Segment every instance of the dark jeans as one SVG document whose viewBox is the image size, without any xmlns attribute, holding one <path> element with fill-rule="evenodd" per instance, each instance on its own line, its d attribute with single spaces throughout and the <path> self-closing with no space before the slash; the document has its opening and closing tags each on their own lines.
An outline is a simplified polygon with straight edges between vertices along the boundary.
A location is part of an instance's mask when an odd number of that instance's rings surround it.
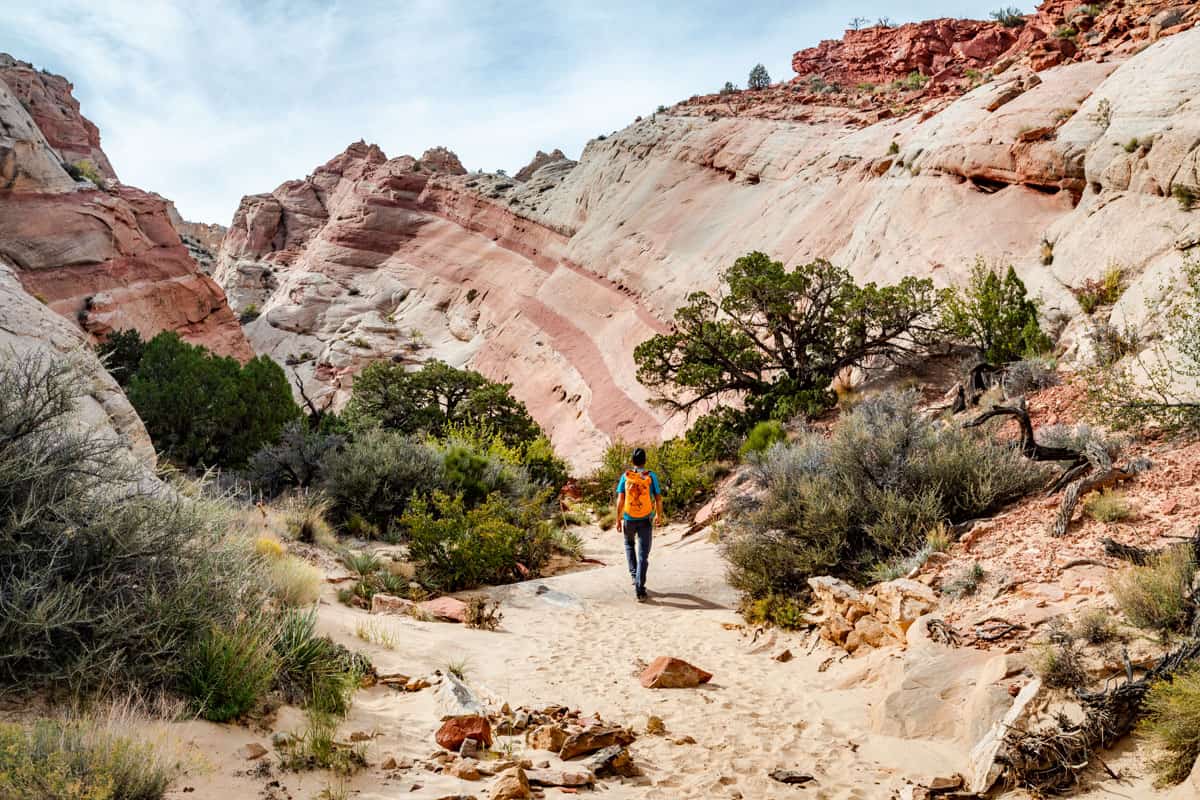
<svg viewBox="0 0 1200 800">
<path fill-rule="evenodd" d="M 630 574 L 639 593 L 645 590 L 646 575 L 648 566 L 648 558 L 651 547 L 652 535 L 652 518 L 632 520 L 627 519 L 623 521 L 623 529 L 626 553 Z M 634 539 L 636 535 L 637 541 L 637 549 L 635 554 Z"/>
</svg>

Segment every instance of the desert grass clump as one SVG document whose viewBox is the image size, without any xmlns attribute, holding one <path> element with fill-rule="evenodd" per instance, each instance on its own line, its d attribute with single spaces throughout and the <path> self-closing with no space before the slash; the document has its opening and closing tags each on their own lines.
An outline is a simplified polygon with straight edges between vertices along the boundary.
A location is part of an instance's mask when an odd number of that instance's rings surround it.
<svg viewBox="0 0 1200 800">
<path fill-rule="evenodd" d="M 398 637 L 394 629 L 375 620 L 364 620 L 357 623 L 355 631 L 357 637 L 362 640 L 389 650 L 395 650 Z"/>
<path fill-rule="evenodd" d="M 257 537 L 254 543 L 254 548 L 257 553 L 262 556 L 269 559 L 275 559 L 280 558 L 285 554 L 286 550 L 284 546 L 279 540 L 267 535 Z"/>
<path fill-rule="evenodd" d="M 0 509 L 1 641 L 0 688 L 57 687 L 83 691 L 115 685 L 176 689 L 185 682 L 185 665 L 196 646 L 210 641 L 212 629 L 229 631 L 239 618 L 261 607 L 267 593 L 262 560 L 241 536 L 231 535 L 232 515 L 227 505 L 168 491 L 148 482 L 120 442 L 76 426 L 73 419 L 78 401 L 90 385 L 86 364 L 40 354 L 13 357 L 0 353 Z"/>
<path fill-rule="evenodd" d="M 1074 689 L 1082 686 L 1088 681 L 1082 655 L 1073 641 L 1068 638 L 1066 641 L 1045 645 L 1035 661 L 1035 669 L 1046 687 L 1061 689 Z"/>
<path fill-rule="evenodd" d="M 304 560 L 292 555 L 285 554 L 268 564 L 267 571 L 272 595 L 283 607 L 297 607 L 313 605 L 319 599 L 323 578 L 321 570 Z"/>
<path fill-rule="evenodd" d="M 1153 556 L 1145 566 L 1131 566 L 1112 578 L 1111 588 L 1121 610 L 1132 624 L 1140 628 L 1156 631 L 1166 636 L 1179 631 L 1185 626 L 1194 610 L 1188 596 L 1197 569 L 1191 546 L 1180 545 Z"/>
<path fill-rule="evenodd" d="M 493 631 L 497 629 L 503 617 L 498 600 L 490 600 L 484 595 L 475 595 L 467 599 L 467 607 L 464 622 L 468 628 L 472 628 Z"/>
<path fill-rule="evenodd" d="M 1144 705 L 1145 716 L 1139 728 L 1141 734 L 1149 739 L 1162 752 L 1152 763 L 1161 785 L 1178 784 L 1189 776 L 1200 754 L 1200 668 L 1194 668 L 1174 676 L 1172 680 L 1159 682 L 1152 686 L 1146 697 Z"/>
<path fill-rule="evenodd" d="M 732 584 L 755 600 L 772 595 L 795 596 L 807 593 L 807 578 L 826 573 L 856 581 L 866 578 L 872 565 L 907 558 L 923 548 L 930 529 L 983 515 L 1039 486 L 1045 475 L 1008 446 L 981 435 L 926 418 L 915 409 L 916 395 L 911 392 L 870 397 L 839 422 L 828 439 L 816 433 L 772 448 L 750 461 L 761 493 L 731 512 L 732 535 L 722 544 Z"/>
<path fill-rule="evenodd" d="M 1089 493 L 1083 502 L 1084 513 L 1095 520 L 1108 523 L 1119 522 L 1127 519 L 1133 514 L 1132 509 L 1123 491 L 1115 489 L 1106 489 L 1101 491 Z"/>
<path fill-rule="evenodd" d="M 1091 645 L 1099 645 L 1108 643 L 1117 637 L 1118 631 L 1109 611 L 1105 609 L 1095 608 L 1089 610 L 1080 616 L 1073 629 L 1073 635 Z"/>
<path fill-rule="evenodd" d="M 0 798 L 35 798 L 39 800 L 160 800 L 179 769 L 152 743 L 118 732 L 105 722 L 91 718 L 39 719 L 29 723 L 0 723 Z"/>
<path fill-rule="evenodd" d="M 975 562 L 963 571 L 943 588 L 943 593 L 949 596 L 958 598 L 971 596 L 977 593 L 980 586 L 986 577 L 986 572 L 980 563 Z"/>
<path fill-rule="evenodd" d="M 337 741 L 338 718 L 330 714 L 310 711 L 305 729 L 301 732 L 292 735 L 282 753 L 282 766 L 286 769 L 297 771 L 322 769 L 343 776 L 353 775 L 366 766 L 365 745 L 358 743 L 345 743 Z"/>
<path fill-rule="evenodd" d="M 276 684 L 286 700 L 315 712 L 343 716 L 349 709 L 353 694 L 365 676 L 373 670 L 369 661 L 361 654 L 353 653 L 328 638 L 315 635 L 316 608 L 305 611 L 294 611 L 284 618 L 275 641 L 275 651 L 280 661 Z"/>
<path fill-rule="evenodd" d="M 279 661 L 274 648 L 274 633 L 268 621 L 260 617 L 247 617 L 228 627 L 214 626 L 194 647 L 187 657 L 184 674 L 184 688 L 199 714 L 210 721 L 223 722 L 242 716 L 253 709 L 257 702 L 273 687 L 279 668 Z"/>
<path fill-rule="evenodd" d="M 337 545 L 336 536 L 327 518 L 330 508 L 330 501 L 321 494 L 304 492 L 291 495 L 283 504 L 284 521 L 288 534 L 298 541 L 317 545 L 327 549 L 335 549 Z"/>
</svg>

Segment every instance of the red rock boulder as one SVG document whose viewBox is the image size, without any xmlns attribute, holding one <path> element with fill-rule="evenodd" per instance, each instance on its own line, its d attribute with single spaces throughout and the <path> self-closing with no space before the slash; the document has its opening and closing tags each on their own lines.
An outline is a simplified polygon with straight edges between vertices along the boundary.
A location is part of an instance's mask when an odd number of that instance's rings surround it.
<svg viewBox="0 0 1200 800">
<path fill-rule="evenodd" d="M 437 731 L 435 738 L 439 746 L 453 752 L 458 752 L 466 739 L 474 739 L 485 747 L 491 747 L 493 740 L 491 725 L 487 718 L 482 716 L 464 716 L 447 719 Z"/>
<path fill-rule="evenodd" d="M 678 658 L 663 656 L 658 658 L 642 673 L 640 680 L 643 687 L 648 688 L 692 688 L 710 681 L 712 674 Z"/>
</svg>

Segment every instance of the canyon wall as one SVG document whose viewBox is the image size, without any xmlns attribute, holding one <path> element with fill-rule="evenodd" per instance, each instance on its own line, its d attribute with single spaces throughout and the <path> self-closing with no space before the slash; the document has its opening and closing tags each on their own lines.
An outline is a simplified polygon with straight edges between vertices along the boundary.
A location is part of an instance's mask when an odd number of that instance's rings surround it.
<svg viewBox="0 0 1200 800">
<path fill-rule="evenodd" d="M 120 329 L 135 328 L 148 337 L 167 329 L 220 353 L 246 359 L 253 354 L 218 285 L 199 270 L 172 221 L 179 218 L 170 202 L 155 194 L 121 184 L 101 147 L 97 127 L 83 117 L 67 80 L 37 69 L 0 53 L 0 256 L 26 292 L 96 339 Z"/>
<path fill-rule="evenodd" d="M 814 91 L 811 71 L 771 90 L 694 98 L 589 143 L 578 163 L 541 154 L 520 176 L 465 174 L 456 158 L 388 158 L 376 146 L 357 143 L 306 178 L 243 199 L 219 254 L 217 275 L 235 308 L 260 314 L 246 329 L 255 348 L 294 368 L 312 394 L 344 403 L 355 373 L 374 358 L 410 363 L 437 357 L 508 382 L 577 467 L 586 467 L 609 441 L 678 434 L 689 421 L 667 417 L 635 378 L 632 348 L 667 324 L 690 291 L 717 289 L 721 269 L 749 250 L 762 250 L 790 265 L 825 256 L 863 280 L 891 282 L 905 275 L 925 276 L 944 286 L 962 282 L 977 258 L 1014 266 L 1041 301 L 1047 324 L 1060 332 L 1064 357 L 1085 358 L 1092 318 L 1083 313 L 1072 291 L 1117 263 L 1128 283 L 1112 319 L 1154 333 L 1145 302 L 1169 281 L 1200 238 L 1200 215 L 1175 198 L 1200 191 L 1200 40 L 1194 4 L 1151 3 L 1139 16 L 1129 4 L 1111 4 L 1086 23 L 1098 36 L 1076 33 L 1074 50 L 1046 62 L 1033 28 L 1063 12 L 1061 3 L 1047 2 L 1024 30 L 1003 33 L 991 22 L 950 26 L 945 36 L 994 39 L 986 59 L 897 60 L 895 37 L 914 37 L 906 28 L 876 30 L 880 48 L 796 56 L 800 69 L 829 63 L 829 77 L 918 73 L 931 78 L 922 85 Z M 934 71 L 952 72 L 935 85 Z"/>
</svg>

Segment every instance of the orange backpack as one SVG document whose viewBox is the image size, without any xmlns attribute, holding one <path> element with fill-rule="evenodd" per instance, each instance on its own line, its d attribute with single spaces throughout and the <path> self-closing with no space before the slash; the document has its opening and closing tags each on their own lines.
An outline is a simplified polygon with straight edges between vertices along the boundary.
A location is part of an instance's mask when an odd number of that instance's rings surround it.
<svg viewBox="0 0 1200 800">
<path fill-rule="evenodd" d="M 638 519 L 650 516 L 655 510 L 653 492 L 653 479 L 648 471 L 629 470 L 625 474 L 625 498 L 624 513 L 633 518 Z"/>
</svg>

